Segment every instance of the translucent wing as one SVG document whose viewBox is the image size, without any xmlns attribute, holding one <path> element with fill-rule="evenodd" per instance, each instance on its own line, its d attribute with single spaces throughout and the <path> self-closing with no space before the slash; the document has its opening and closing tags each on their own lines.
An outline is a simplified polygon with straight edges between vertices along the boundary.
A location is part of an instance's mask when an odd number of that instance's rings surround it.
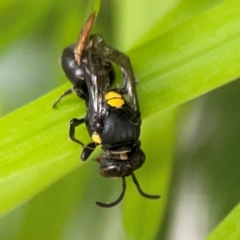
<svg viewBox="0 0 240 240">
<path fill-rule="evenodd" d="M 99 35 L 91 35 L 92 49 L 94 49 L 100 53 L 105 58 L 119 66 L 123 74 L 123 87 L 129 98 L 130 105 L 133 110 L 139 113 L 140 113 L 139 106 L 136 89 L 136 81 L 130 60 L 125 54 L 111 47 L 107 44 L 105 42 L 101 36 Z"/>
<path fill-rule="evenodd" d="M 107 72 L 104 66 L 105 66 L 106 59 L 102 56 L 96 53 L 90 48 L 88 51 L 87 60 L 88 76 L 86 76 L 86 82 L 89 93 L 89 104 L 88 108 L 93 110 L 92 111 L 92 115 L 96 131 L 100 126 L 101 128 L 101 121 L 104 116 L 106 113 L 106 107 L 105 94 L 109 91 L 110 83 L 109 77 Z"/>
</svg>

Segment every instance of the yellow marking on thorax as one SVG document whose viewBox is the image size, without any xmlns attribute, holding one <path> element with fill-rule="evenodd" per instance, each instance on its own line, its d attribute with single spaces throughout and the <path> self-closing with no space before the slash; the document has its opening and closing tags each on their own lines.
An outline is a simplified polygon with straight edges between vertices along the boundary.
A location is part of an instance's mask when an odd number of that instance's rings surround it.
<svg viewBox="0 0 240 240">
<path fill-rule="evenodd" d="M 96 143 L 101 144 L 102 141 L 99 135 L 100 134 L 98 134 L 95 132 L 94 132 L 91 137 L 92 137 L 92 140 Z"/>
<path fill-rule="evenodd" d="M 124 104 L 125 103 L 124 100 L 120 94 L 116 92 L 112 91 L 109 92 L 105 95 L 105 99 L 110 106 L 117 108 L 121 108 Z"/>
</svg>

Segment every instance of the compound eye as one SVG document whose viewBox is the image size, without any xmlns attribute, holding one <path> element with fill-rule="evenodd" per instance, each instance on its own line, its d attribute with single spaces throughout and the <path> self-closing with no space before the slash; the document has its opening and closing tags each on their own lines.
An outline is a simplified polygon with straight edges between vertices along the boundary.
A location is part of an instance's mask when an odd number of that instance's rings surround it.
<svg viewBox="0 0 240 240">
<path fill-rule="evenodd" d="M 100 174 L 105 177 L 110 178 L 115 177 L 119 177 L 121 176 L 121 172 L 122 172 L 120 167 L 114 166 L 110 166 L 105 168 L 100 168 Z"/>
</svg>

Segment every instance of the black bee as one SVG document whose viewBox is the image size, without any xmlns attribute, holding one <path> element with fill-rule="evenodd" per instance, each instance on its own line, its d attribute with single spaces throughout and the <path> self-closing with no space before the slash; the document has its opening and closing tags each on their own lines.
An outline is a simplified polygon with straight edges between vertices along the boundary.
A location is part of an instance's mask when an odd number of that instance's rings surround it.
<svg viewBox="0 0 240 240">
<path fill-rule="evenodd" d="M 95 20 L 95 15 L 93 12 L 90 16 L 80 34 L 77 44 L 69 46 L 63 51 L 62 58 L 62 67 L 67 77 L 74 86 L 62 94 L 58 100 L 53 104 L 55 108 L 63 97 L 72 93 L 76 93 L 80 98 L 84 100 L 87 107 L 87 112 L 85 118 L 79 119 L 74 118 L 70 122 L 69 136 L 71 140 L 80 144 L 83 148 L 81 159 L 84 161 L 88 159 L 90 155 L 98 145 L 102 145 L 102 148 L 105 154 L 97 160 L 100 164 L 100 174 L 107 178 L 122 177 L 122 192 L 116 201 L 108 204 L 96 202 L 97 205 L 103 207 L 112 207 L 116 205 L 123 199 L 126 188 L 126 182 L 125 177 L 131 175 L 134 182 L 140 194 L 146 198 L 157 199 L 161 197 L 157 195 L 149 195 L 143 192 L 133 172 L 142 166 L 145 161 L 145 155 L 141 148 L 141 143 L 139 139 L 140 133 L 141 119 L 135 83 L 135 79 L 130 61 L 126 55 L 107 45 L 100 35 L 89 35 L 92 26 Z M 92 140 L 89 144 L 85 145 L 75 137 L 75 128 L 84 122 Z M 123 74 L 123 86 L 112 90 L 112 86 L 115 80 L 115 75 L 112 63 L 120 67 Z"/>
</svg>

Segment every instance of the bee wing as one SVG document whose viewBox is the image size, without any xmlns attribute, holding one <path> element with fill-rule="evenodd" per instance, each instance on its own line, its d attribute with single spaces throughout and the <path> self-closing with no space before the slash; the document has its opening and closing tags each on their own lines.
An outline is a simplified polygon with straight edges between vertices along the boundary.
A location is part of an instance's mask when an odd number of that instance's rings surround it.
<svg viewBox="0 0 240 240">
<path fill-rule="evenodd" d="M 132 67 L 129 58 L 126 58 L 127 60 L 125 65 L 125 63 L 120 67 L 122 71 L 124 76 L 123 79 L 124 84 L 124 88 L 126 91 L 130 101 L 130 105 L 132 109 L 138 112 L 140 112 L 136 88 L 136 79 L 133 73 Z M 123 57 L 125 58 L 125 56 Z"/>
<path fill-rule="evenodd" d="M 124 87 L 126 93 L 129 98 L 129 104 L 133 110 L 139 113 L 140 113 L 138 99 L 136 89 L 136 80 L 133 71 L 130 59 L 123 53 L 111 47 L 107 44 L 105 42 L 101 36 L 99 35 L 91 35 L 92 47 L 93 48 L 104 56 L 105 58 L 119 66 L 124 76 L 123 79 L 123 89 Z"/>
<path fill-rule="evenodd" d="M 100 122 L 106 113 L 106 108 L 105 95 L 108 91 L 109 89 L 109 85 L 110 85 L 108 76 L 106 76 L 106 71 L 104 71 L 102 63 L 95 60 L 93 65 L 93 61 L 92 57 L 94 56 L 90 48 L 88 51 L 87 61 L 88 63 L 88 69 L 89 73 L 87 74 L 86 83 L 88 88 L 89 94 L 89 100 L 90 104 L 93 108 L 93 116 L 95 116 L 96 122 Z"/>
</svg>

